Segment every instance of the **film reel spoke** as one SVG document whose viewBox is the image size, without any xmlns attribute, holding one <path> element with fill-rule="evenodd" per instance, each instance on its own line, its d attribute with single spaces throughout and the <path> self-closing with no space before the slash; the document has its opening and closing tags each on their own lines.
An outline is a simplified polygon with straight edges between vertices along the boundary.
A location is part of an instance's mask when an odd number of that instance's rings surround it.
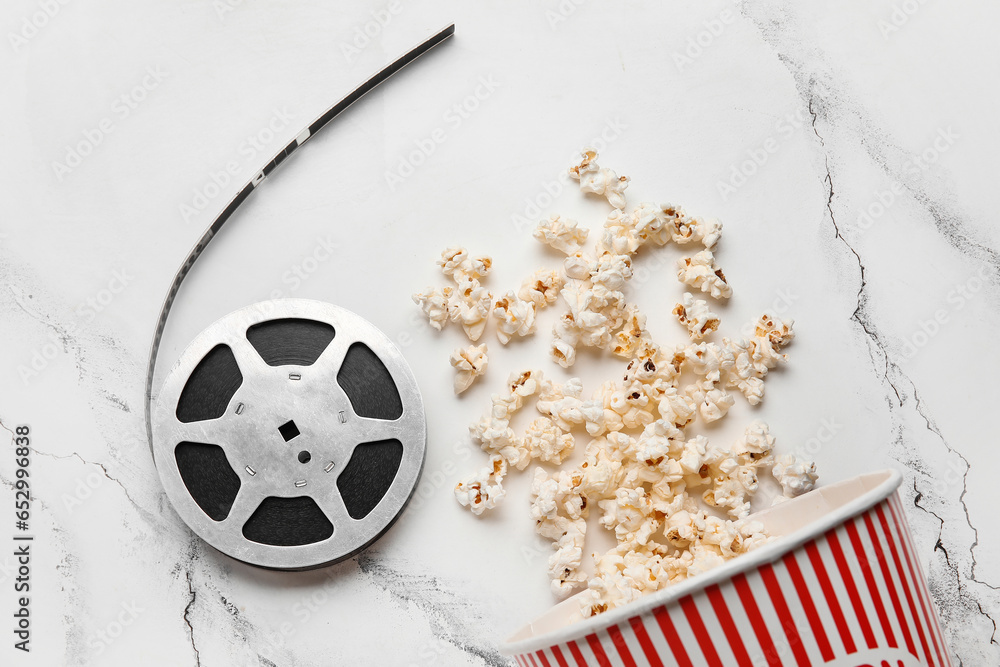
<svg viewBox="0 0 1000 667">
<path fill-rule="evenodd" d="M 244 483 L 241 487 L 227 518 L 222 522 L 226 527 L 240 533 L 246 523 L 268 495 L 265 491 L 257 485 L 250 483 Z"/>
<path fill-rule="evenodd" d="M 243 335 L 238 334 L 228 337 L 224 342 L 229 346 L 244 377 L 250 377 L 269 374 L 275 369 L 266 363 L 258 351 L 249 341 L 246 337 L 245 332 L 239 332 Z"/>
<path fill-rule="evenodd" d="M 404 419 L 390 420 L 385 420 L 355 416 L 357 427 L 356 431 L 359 443 L 393 439 L 406 441 L 410 434 Z"/>
<path fill-rule="evenodd" d="M 354 521 L 349 515 L 348 510 L 340 493 L 333 490 L 326 493 L 313 496 L 314 500 L 325 515 L 334 526 L 334 535 L 337 536 L 337 531 L 341 531 L 342 534 L 349 531 L 350 524 Z"/>
<path fill-rule="evenodd" d="M 185 423 L 177 420 L 177 432 L 179 440 L 219 445 L 225 450 L 232 437 L 232 430 L 229 424 L 229 414 L 216 419 Z"/>
<path fill-rule="evenodd" d="M 310 370 L 332 384 L 336 386 L 336 378 L 342 366 L 348 350 L 352 342 L 347 336 L 339 332 L 322 352 Z"/>
</svg>

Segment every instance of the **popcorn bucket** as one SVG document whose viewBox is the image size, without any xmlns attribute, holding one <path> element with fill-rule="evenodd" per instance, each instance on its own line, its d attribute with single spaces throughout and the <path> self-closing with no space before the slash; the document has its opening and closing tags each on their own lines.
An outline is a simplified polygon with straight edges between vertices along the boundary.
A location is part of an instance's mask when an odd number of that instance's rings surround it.
<svg viewBox="0 0 1000 667">
<path fill-rule="evenodd" d="M 754 667 L 765 665 L 855 667 L 948 667 L 952 665 L 926 582 L 920 568 L 898 494 L 901 474 L 888 469 L 821 488 L 754 515 L 778 539 L 704 574 L 589 619 L 581 619 L 578 596 L 571 597 L 513 635 L 500 649 L 523 667 L 619 666 Z"/>
</svg>

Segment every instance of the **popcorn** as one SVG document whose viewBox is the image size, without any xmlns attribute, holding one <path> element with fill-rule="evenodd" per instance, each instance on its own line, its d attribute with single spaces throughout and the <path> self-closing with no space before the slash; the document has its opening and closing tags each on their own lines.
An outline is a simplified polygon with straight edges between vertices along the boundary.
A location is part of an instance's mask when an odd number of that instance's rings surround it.
<svg viewBox="0 0 1000 667">
<path fill-rule="evenodd" d="M 506 345 L 513 336 L 527 336 L 533 332 L 535 319 L 535 307 L 533 303 L 520 298 L 512 291 L 497 301 L 493 309 L 492 313 L 497 322 L 497 335 L 502 344 Z"/>
<path fill-rule="evenodd" d="M 442 257 L 437 263 L 441 268 L 444 274 L 453 278 L 456 283 L 460 284 L 468 280 L 483 278 L 488 274 L 492 266 L 492 259 L 488 256 L 471 257 L 465 248 L 455 246 L 448 248 L 442 252 Z"/>
<path fill-rule="evenodd" d="M 588 444 L 585 454 L 585 459 L 580 468 L 582 475 L 581 491 L 587 497 L 593 499 L 604 499 L 614 497 L 615 491 L 620 485 L 623 473 L 621 460 L 610 448 L 606 438 L 596 438 Z"/>
<path fill-rule="evenodd" d="M 625 321 L 622 327 L 612 338 L 610 349 L 616 356 L 632 359 L 640 348 L 652 344 L 645 327 L 646 319 L 634 306 L 630 305 L 626 309 Z"/>
<path fill-rule="evenodd" d="M 713 384 L 703 382 L 691 386 L 688 394 L 698 406 L 699 413 L 704 421 L 708 423 L 719 420 L 727 414 L 730 407 L 735 404 L 735 398 L 722 389 L 715 388 Z"/>
<path fill-rule="evenodd" d="M 564 272 L 568 278 L 578 280 L 585 280 L 589 278 L 591 268 L 592 260 L 579 251 L 568 256 L 564 261 Z"/>
<path fill-rule="evenodd" d="M 731 349 L 710 342 L 690 345 L 684 349 L 684 363 L 705 380 L 711 383 L 719 382 L 723 374 L 729 372 L 734 366 L 736 362 Z"/>
<path fill-rule="evenodd" d="M 703 436 L 696 436 L 685 443 L 678 459 L 681 468 L 686 477 L 685 482 L 691 486 L 699 486 L 704 483 L 708 473 L 708 466 L 714 455 L 714 451 L 709 449 L 708 440 Z"/>
<path fill-rule="evenodd" d="M 670 230 L 666 216 L 663 210 L 652 203 L 644 202 L 633 209 L 631 216 L 635 233 L 644 243 L 651 242 L 661 247 L 671 240 Z"/>
<path fill-rule="evenodd" d="M 549 572 L 552 577 L 552 590 L 558 596 L 564 596 L 570 593 L 580 584 L 586 581 L 586 574 L 579 570 L 582 559 L 586 528 L 586 520 L 582 519 L 566 520 L 560 524 L 561 528 L 555 532 L 562 532 L 555 542 L 556 552 L 548 561 Z"/>
<path fill-rule="evenodd" d="M 818 477 L 815 463 L 810 461 L 803 461 L 791 454 L 777 456 L 771 472 L 775 479 L 781 484 L 784 496 L 789 498 L 798 496 L 809 491 L 813 488 Z"/>
<path fill-rule="evenodd" d="M 630 179 L 624 175 L 620 177 L 612 170 L 599 167 L 596 162 L 597 156 L 597 151 L 590 148 L 585 148 L 578 163 L 569 169 L 570 176 L 580 182 L 581 191 L 605 196 L 613 207 L 617 209 L 623 209 L 625 205 L 624 191 L 627 187 Z"/>
<path fill-rule="evenodd" d="M 743 519 L 733 520 L 720 519 L 704 512 L 694 512 L 679 510 L 665 519 L 663 532 L 666 545 L 651 540 L 637 548 L 626 550 L 621 546 L 600 557 L 595 555 L 596 576 L 588 582 L 588 588 L 581 601 L 583 616 L 591 616 L 627 604 L 646 594 L 699 575 L 723 564 L 726 560 L 751 551 L 766 543 L 768 539 L 760 523 Z"/>
<path fill-rule="evenodd" d="M 722 222 L 712 218 L 706 219 L 688 216 L 681 208 L 667 203 L 660 208 L 665 221 L 665 227 L 670 231 L 672 240 L 679 245 L 700 241 L 706 249 L 712 250 L 721 236 Z"/>
<path fill-rule="evenodd" d="M 487 346 L 484 344 L 479 346 L 470 346 L 464 349 L 460 348 L 452 352 L 450 359 L 451 364 L 457 371 L 454 381 L 454 390 L 456 394 L 460 394 L 469 388 L 476 378 L 484 374 L 488 366 Z"/>
<path fill-rule="evenodd" d="M 581 564 L 586 531 L 586 520 L 588 509 L 586 497 L 579 492 L 583 475 L 562 471 L 550 476 L 543 468 L 536 468 L 532 482 L 531 497 L 531 515 L 534 520 L 538 534 L 553 541 L 556 552 L 548 561 L 553 592 L 557 595 L 564 596 L 586 581 L 586 576 L 578 570 Z"/>
<path fill-rule="evenodd" d="M 672 312 L 677 318 L 680 323 L 686 327 L 692 340 L 699 341 L 712 332 L 718 329 L 720 322 L 719 317 L 709 310 L 707 301 L 696 299 L 689 292 L 685 292 L 681 302 L 676 305 Z"/>
<path fill-rule="evenodd" d="M 433 328 L 440 331 L 450 319 L 450 303 L 454 293 L 454 288 L 446 287 L 441 290 L 428 288 L 423 292 L 419 292 L 412 295 L 412 299 L 422 310 Z"/>
<path fill-rule="evenodd" d="M 554 338 L 551 349 L 552 359 L 564 367 L 570 367 L 575 361 L 576 349 L 580 344 L 597 347 L 605 347 L 611 342 L 613 320 L 608 316 L 615 317 L 614 310 L 618 297 L 606 290 L 593 290 L 574 280 L 574 284 L 567 284 L 560 293 L 569 309 L 556 324 L 553 329 Z"/>
<path fill-rule="evenodd" d="M 573 435 L 561 429 L 552 419 L 543 417 L 531 422 L 526 431 L 524 438 L 524 443 L 528 450 L 530 457 L 547 463 L 561 464 L 574 447 L 575 441 Z"/>
<path fill-rule="evenodd" d="M 794 338 L 793 320 L 780 320 L 765 313 L 753 326 L 753 336 L 735 341 L 723 338 L 723 347 L 733 355 L 733 364 L 727 370 L 725 380 L 727 386 L 736 387 L 745 395 L 752 406 L 757 404 L 763 399 L 763 378 L 771 368 L 787 361 L 787 356 L 778 351 Z"/>
<path fill-rule="evenodd" d="M 455 246 L 445 249 L 437 263 L 445 274 L 453 279 L 455 285 L 445 287 L 439 290 L 431 288 L 412 295 L 414 302 L 421 308 L 432 327 L 440 331 L 448 321 L 460 323 L 471 341 L 476 342 L 481 336 L 493 305 L 493 295 L 481 285 L 479 279 L 484 277 L 491 271 L 492 259 L 488 256 L 470 256 L 465 248 Z"/>
<path fill-rule="evenodd" d="M 758 490 L 758 482 L 755 465 L 732 467 L 731 459 L 727 459 L 726 470 L 720 469 L 712 479 L 713 487 L 703 494 L 703 500 L 710 506 L 727 509 L 732 518 L 743 518 L 749 515 L 750 511 L 749 497 Z"/>
<path fill-rule="evenodd" d="M 606 219 L 601 239 L 597 247 L 598 252 L 629 256 L 634 255 L 646 240 L 640 235 L 636 228 L 636 222 L 634 218 L 617 207 Z"/>
<path fill-rule="evenodd" d="M 557 271 L 538 270 L 530 277 L 524 280 L 517 294 L 519 299 L 532 303 L 536 309 L 542 308 L 555 302 L 564 284 L 563 276 Z"/>
<path fill-rule="evenodd" d="M 774 437 L 770 435 L 768 425 L 760 420 L 755 420 L 746 428 L 743 436 L 733 445 L 732 450 L 741 465 L 748 465 L 753 464 L 760 465 L 769 460 L 774 442 Z"/>
<path fill-rule="evenodd" d="M 688 215 L 680 207 L 643 202 L 627 211 L 624 192 L 630 180 L 597 165 L 597 152 L 587 148 L 570 171 L 583 192 L 604 195 L 614 208 L 606 218 L 593 247 L 583 249 L 589 233 L 574 220 L 555 215 L 539 222 L 532 236 L 566 256 L 558 270 L 539 269 L 497 300 L 480 282 L 489 274 L 493 260 L 456 247 L 446 249 L 438 263 L 455 285 L 414 295 L 414 299 L 437 330 L 450 321 L 461 322 L 472 341 L 478 339 L 489 317 L 494 317 L 501 343 L 533 333 L 540 311 L 559 300 L 565 309 L 554 322 L 549 352 L 554 362 L 565 368 L 575 365 L 580 347 L 595 347 L 627 360 L 624 372 L 586 394 L 581 380 L 551 381 L 535 370 L 511 375 L 504 390 L 492 395 L 489 412 L 470 427 L 470 434 L 489 456 L 489 465 L 457 484 L 455 497 L 477 515 L 498 505 L 506 495 L 502 483 L 510 469 L 523 470 L 532 462 L 562 467 L 575 447 L 575 433 L 585 431 L 589 437 L 580 465 L 553 470 L 537 467 L 532 476 L 530 512 L 538 534 L 553 542 L 548 571 L 553 592 L 560 597 L 586 585 L 581 597 L 583 615 L 593 615 L 632 602 L 643 595 L 696 576 L 767 543 L 769 536 L 750 513 L 761 470 L 770 471 L 784 491 L 775 503 L 813 488 L 817 478 L 814 464 L 774 453 L 775 440 L 765 423 L 754 420 L 728 448 L 715 445 L 704 436 L 687 432 L 690 425 L 716 422 L 728 414 L 740 391 L 752 406 L 762 401 L 765 375 L 788 357 L 781 351 L 794 337 L 791 322 L 765 314 L 742 330 L 741 337 L 714 342 L 705 339 L 720 328 L 720 319 L 694 289 L 717 299 L 731 298 L 732 290 L 713 253 L 723 230 L 719 220 Z M 683 345 L 661 346 L 652 340 L 643 312 L 626 296 L 635 258 L 644 247 L 671 243 L 705 247 L 678 262 L 678 280 L 691 287 L 671 311 L 689 335 Z M 463 391 L 487 368 L 486 345 L 457 349 L 452 355 L 456 393 Z M 596 575 L 587 577 L 582 565 L 590 507 L 598 508 L 598 524 L 615 536 L 616 547 L 594 556 Z M 538 415 L 519 436 L 510 421 L 532 396 Z"/>
<path fill-rule="evenodd" d="M 576 355 L 576 348 L 579 343 L 580 332 L 572 313 L 565 313 L 556 323 L 553 328 L 553 338 L 550 348 L 551 359 L 564 368 L 568 368 L 575 363 Z"/>
<path fill-rule="evenodd" d="M 622 356 L 630 357 L 633 351 L 649 345 L 644 329 L 644 320 L 635 308 L 627 305 L 621 289 L 632 275 L 630 258 L 626 255 L 603 252 L 598 259 L 587 263 L 585 274 L 582 267 L 586 259 L 581 253 L 566 259 L 580 262 L 573 271 L 574 278 L 564 286 L 560 294 L 569 309 L 553 328 L 553 339 L 550 349 L 551 359 L 564 367 L 570 367 L 575 361 L 577 348 L 581 345 L 609 349 Z"/>
<path fill-rule="evenodd" d="M 693 523 L 694 517 L 688 512 L 684 510 L 680 510 L 668 517 L 665 522 L 664 529 L 664 535 L 669 544 L 677 548 L 685 548 L 691 544 L 696 538 L 696 532 Z"/>
<path fill-rule="evenodd" d="M 577 252 L 587 239 L 590 230 L 579 226 L 576 221 L 557 215 L 552 215 L 549 219 L 539 222 L 533 234 L 536 239 L 565 254 L 571 255 Z"/>
<path fill-rule="evenodd" d="M 501 456 L 509 466 L 523 470 L 531 460 L 531 452 L 523 439 L 518 437 L 510 427 L 509 422 L 512 416 L 523 406 L 524 398 L 538 392 L 538 380 L 542 377 L 540 372 L 530 370 L 519 374 L 512 374 L 508 380 L 508 392 L 504 394 L 494 394 L 491 398 L 492 406 L 489 414 L 470 426 L 470 433 L 475 440 L 479 441 L 483 450 Z"/>
<path fill-rule="evenodd" d="M 456 498 L 461 505 L 467 507 L 476 515 L 481 515 L 486 509 L 492 509 L 502 500 L 506 493 L 502 486 L 502 481 L 507 472 L 507 464 L 503 457 L 498 455 L 490 456 L 489 464 L 476 473 L 459 482 L 455 489 Z"/>
<path fill-rule="evenodd" d="M 491 413 L 471 429 L 505 474 L 508 466 L 523 470 L 531 460 L 562 465 L 574 445 L 573 429 L 584 425 L 592 435 L 579 468 L 549 472 L 537 467 L 532 480 L 531 514 L 539 534 L 553 541 L 554 552 L 548 561 L 552 590 L 560 597 L 587 583 L 582 603 L 585 616 L 617 607 L 649 592 L 703 573 L 768 541 L 761 525 L 748 520 L 751 498 L 758 489 L 758 468 L 772 465 L 773 438 L 764 422 L 753 421 L 729 450 L 713 446 L 704 436 L 685 437 L 682 426 L 700 412 L 703 420 L 712 421 L 711 409 L 725 415 L 733 398 L 708 378 L 680 390 L 673 384 L 682 366 L 717 379 L 725 370 L 726 350 L 715 344 L 700 344 L 667 350 L 653 349 L 645 359 L 632 359 L 621 382 L 608 381 L 587 401 L 579 379 L 556 383 L 530 371 L 510 376 L 507 393 L 493 395 Z M 597 574 L 588 580 L 581 567 L 586 535 L 586 517 L 591 505 L 600 509 L 599 525 L 613 532 L 618 546 L 597 559 Z M 485 469 L 459 486 L 460 499 L 479 513 L 495 506 L 503 496 L 499 477 Z M 783 458 L 772 472 L 789 489 L 806 488 L 809 467 Z M 521 439 L 510 430 L 509 419 L 536 393 L 535 407 L 542 416 L 533 421 Z M 716 517 L 712 510 L 725 511 L 727 518 Z M 627 432 L 639 429 L 638 438 Z"/>
<path fill-rule="evenodd" d="M 682 428 L 688 425 L 694 418 L 698 404 L 690 395 L 679 391 L 674 387 L 669 387 L 664 390 L 657 407 L 660 416 L 678 428 Z"/>
<path fill-rule="evenodd" d="M 474 342 L 480 338 L 484 330 L 493 302 L 493 295 L 480 285 L 478 280 L 470 278 L 460 289 L 455 291 L 449 303 L 449 316 L 452 322 L 460 322 L 469 339 Z"/>
<path fill-rule="evenodd" d="M 644 545 L 660 524 L 653 512 L 651 500 L 642 486 L 635 488 L 618 488 L 614 498 L 599 501 L 598 504 L 603 512 L 600 522 L 602 526 L 614 530 L 619 541 L 630 541 L 630 547 L 634 548 L 636 544 Z"/>
<path fill-rule="evenodd" d="M 716 264 L 713 253 L 709 250 L 704 250 L 691 257 L 678 259 L 678 278 L 684 283 L 699 289 L 717 299 L 728 298 L 732 297 L 732 290 L 723 273 Z"/>
<path fill-rule="evenodd" d="M 622 428 L 634 429 L 644 427 L 655 420 L 653 413 L 654 404 L 636 382 L 630 385 L 616 386 L 605 386 L 605 393 L 606 406 L 620 417 L 618 428 L 608 428 L 616 431 Z M 605 418 L 606 422 L 610 422 L 606 411 Z M 607 391 L 613 387 L 614 391 Z"/>
<path fill-rule="evenodd" d="M 626 281 L 632 277 L 631 262 L 628 255 L 607 252 L 602 255 L 591 265 L 590 274 L 593 285 L 600 285 L 611 291 L 621 290 L 624 286 Z"/>
<path fill-rule="evenodd" d="M 585 419 L 581 409 L 583 404 L 581 397 L 583 389 L 582 383 L 579 379 L 573 378 L 563 384 L 559 384 L 544 380 L 541 384 L 536 405 L 538 412 L 550 418 L 558 428 L 567 431 L 571 430 L 573 425 L 582 423 Z"/>
<path fill-rule="evenodd" d="M 621 606 L 638 599 L 646 592 L 656 589 L 657 577 L 651 573 L 662 568 L 659 555 L 628 554 L 624 557 L 614 551 L 597 560 L 598 575 L 589 581 L 587 594 L 582 603 L 584 615 L 591 616 Z"/>
<path fill-rule="evenodd" d="M 763 399 L 763 394 L 764 388 L 762 379 L 758 377 L 750 377 L 746 379 L 737 381 L 734 385 L 744 394 L 750 405 L 758 405 Z"/>
<path fill-rule="evenodd" d="M 643 431 L 637 440 L 634 456 L 636 461 L 644 462 L 647 466 L 654 467 L 663 474 L 675 472 L 669 464 L 673 462 L 671 457 L 676 455 L 684 445 L 683 432 L 675 426 L 666 420 L 661 418 L 645 426 Z"/>
</svg>

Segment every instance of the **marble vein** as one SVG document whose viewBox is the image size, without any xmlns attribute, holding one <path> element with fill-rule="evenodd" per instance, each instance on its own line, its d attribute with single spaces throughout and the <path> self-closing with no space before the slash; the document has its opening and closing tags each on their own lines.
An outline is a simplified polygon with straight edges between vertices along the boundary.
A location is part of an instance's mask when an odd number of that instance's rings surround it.
<svg viewBox="0 0 1000 667">
<path fill-rule="evenodd" d="M 972 522 L 965 500 L 968 489 L 969 462 L 965 456 L 948 443 L 921 400 L 916 386 L 893 357 L 876 322 L 877 314 L 872 312 L 866 290 L 868 284 L 863 257 L 842 232 L 836 217 L 834 203 L 835 192 L 831 167 L 831 149 L 819 128 L 820 121 L 826 121 L 833 127 L 831 115 L 863 117 L 865 112 L 856 105 L 841 101 L 839 109 L 831 110 L 829 101 L 817 105 L 811 88 L 819 81 L 828 89 L 836 89 L 832 75 L 819 71 L 823 66 L 822 54 L 812 51 L 807 59 L 801 55 L 802 46 L 785 30 L 789 17 L 762 19 L 743 7 L 743 15 L 757 26 L 764 40 L 777 54 L 777 58 L 788 71 L 812 118 L 812 128 L 823 154 L 825 173 L 822 178 L 827 190 L 826 211 L 834 228 L 834 234 L 858 265 L 860 278 L 855 307 L 850 319 L 858 325 L 868 341 L 873 368 L 897 400 L 886 400 L 891 416 L 901 424 L 897 437 L 895 457 L 909 467 L 915 495 L 913 506 L 932 517 L 938 523 L 935 551 L 941 553 L 946 571 L 954 578 L 957 593 L 943 598 L 939 589 L 932 585 L 948 634 L 952 636 L 951 648 L 960 663 L 980 664 L 989 649 L 966 640 L 956 641 L 957 634 L 966 631 L 949 618 L 955 607 L 974 605 L 974 609 L 993 629 L 985 643 L 997 648 L 995 609 L 1000 608 L 1000 598 L 994 595 L 999 589 L 977 576 L 975 549 L 979 542 L 977 528 Z M 971 533 L 971 539 L 954 536 L 953 549 L 970 550 L 968 565 L 953 561 L 945 544 L 945 519 L 918 501 L 930 495 L 919 490 L 917 476 L 933 479 L 933 464 L 929 464 L 932 453 L 911 451 L 907 454 L 922 457 L 922 461 L 907 460 L 902 434 L 907 429 L 904 411 L 911 396 L 913 400 L 913 409 L 927 431 L 947 455 L 956 457 L 962 462 L 961 490 L 956 498 L 937 498 L 938 505 L 961 508 L 960 514 Z M 995 268 L 1000 268 L 1000 254 L 971 239 L 971 235 L 960 222 L 962 216 L 953 212 L 946 213 L 912 184 L 907 189 L 928 210 L 938 231 L 956 251 L 985 259 Z M 891 176 L 885 157 L 872 154 L 874 141 L 861 141 L 875 163 Z M 876 130 L 869 120 L 867 137 L 884 137 L 888 132 Z M 840 90 L 838 100 L 853 99 Z M 876 363 L 875 349 L 883 364 Z"/>
</svg>

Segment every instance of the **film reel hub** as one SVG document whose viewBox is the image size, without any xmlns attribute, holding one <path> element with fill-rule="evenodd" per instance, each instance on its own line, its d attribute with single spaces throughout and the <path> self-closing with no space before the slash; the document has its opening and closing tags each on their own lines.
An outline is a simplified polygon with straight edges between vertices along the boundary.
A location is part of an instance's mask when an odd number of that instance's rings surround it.
<svg viewBox="0 0 1000 667">
<path fill-rule="evenodd" d="M 335 562 L 358 552 L 379 537 L 402 511 L 420 475 L 426 438 L 423 407 L 417 386 L 405 361 L 388 338 L 368 322 L 347 310 L 321 302 L 291 299 L 264 302 L 233 312 L 210 326 L 191 343 L 165 381 L 152 418 L 154 460 L 169 499 L 182 518 L 198 535 L 225 554 L 252 564 L 277 569 L 305 569 Z"/>
</svg>

